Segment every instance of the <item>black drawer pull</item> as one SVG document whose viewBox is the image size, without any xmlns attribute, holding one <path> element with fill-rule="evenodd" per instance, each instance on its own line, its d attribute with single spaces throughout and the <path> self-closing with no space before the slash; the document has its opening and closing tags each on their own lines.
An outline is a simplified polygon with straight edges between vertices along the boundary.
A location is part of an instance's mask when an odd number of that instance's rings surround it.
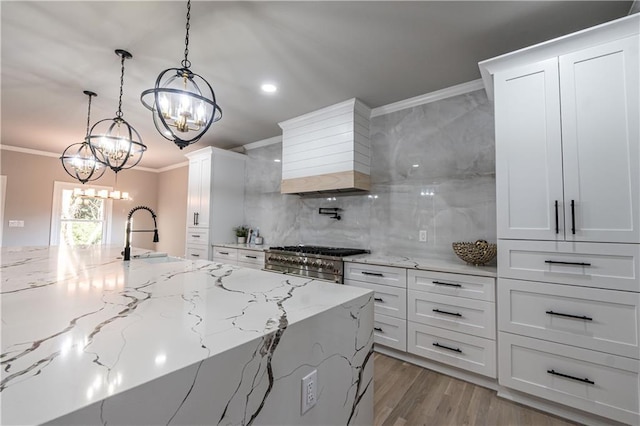
<svg viewBox="0 0 640 426">
<path fill-rule="evenodd" d="M 227 252 L 219 252 L 219 254 L 225 255 L 229 255 L 231 253 Z"/>
<path fill-rule="evenodd" d="M 572 234 L 574 234 L 576 233 L 575 220 L 575 201 L 573 200 L 571 200 L 571 214 L 572 226 L 571 231 L 572 229 Z"/>
<path fill-rule="evenodd" d="M 201 255 L 197 254 L 190 254 L 195 257 L 199 257 Z"/>
<path fill-rule="evenodd" d="M 580 316 L 568 314 L 553 312 L 555 311 L 546 311 L 546 314 L 564 317 L 570 318 L 581 319 L 579 320 L 593 321 L 593 318 L 592 318 L 585 316 Z"/>
<path fill-rule="evenodd" d="M 257 256 L 255 256 L 245 255 L 246 258 L 257 259 Z"/>
<path fill-rule="evenodd" d="M 383 332 L 382 328 L 376 327 L 374 327 L 374 330 L 379 332 Z"/>
<path fill-rule="evenodd" d="M 192 237 L 195 238 L 200 238 L 200 235 L 192 234 Z"/>
<path fill-rule="evenodd" d="M 454 316 L 461 317 L 462 317 L 462 314 L 458 313 L 456 313 L 445 311 L 440 310 L 436 308 L 437 309 L 432 309 L 432 311 L 437 313 Z"/>
<path fill-rule="evenodd" d="M 558 204 L 558 200 L 555 200 L 555 233 L 558 234 L 559 234 L 559 219 Z"/>
<path fill-rule="evenodd" d="M 441 285 L 455 287 L 462 287 L 462 285 L 453 283 L 450 283 L 438 281 L 431 281 L 434 283 L 432 284 Z"/>
<path fill-rule="evenodd" d="M 550 264 L 560 264 L 565 265 L 584 266 L 591 266 L 591 263 L 579 262 L 567 262 L 561 261 L 545 260 L 545 263 Z"/>
<path fill-rule="evenodd" d="M 443 345 L 440 344 L 436 342 L 437 343 L 433 343 L 433 347 L 434 346 L 444 349 L 460 353 L 462 353 L 462 351 L 458 348 L 454 348 Z"/>
<path fill-rule="evenodd" d="M 381 273 L 377 273 L 362 271 L 361 273 L 364 275 L 374 276 L 379 277 L 383 277 L 385 276 Z"/>
<path fill-rule="evenodd" d="M 557 372 L 552 369 L 553 370 L 547 370 L 547 373 L 569 379 L 593 385 L 596 383 L 586 378 L 583 379 Z"/>
<path fill-rule="evenodd" d="M 383 299 L 378 297 L 374 297 L 374 301 L 380 302 L 384 302 L 384 300 Z"/>
</svg>

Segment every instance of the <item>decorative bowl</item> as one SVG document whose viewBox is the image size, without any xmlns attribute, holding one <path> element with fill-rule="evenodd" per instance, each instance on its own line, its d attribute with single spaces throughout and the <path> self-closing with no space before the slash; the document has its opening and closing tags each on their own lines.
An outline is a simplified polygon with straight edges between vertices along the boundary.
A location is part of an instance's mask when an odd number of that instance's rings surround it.
<svg viewBox="0 0 640 426">
<path fill-rule="evenodd" d="M 497 245 L 483 240 L 478 240 L 475 242 L 455 242 L 451 244 L 455 253 L 459 258 L 468 263 L 477 266 L 483 265 L 491 261 L 497 255 Z"/>
</svg>

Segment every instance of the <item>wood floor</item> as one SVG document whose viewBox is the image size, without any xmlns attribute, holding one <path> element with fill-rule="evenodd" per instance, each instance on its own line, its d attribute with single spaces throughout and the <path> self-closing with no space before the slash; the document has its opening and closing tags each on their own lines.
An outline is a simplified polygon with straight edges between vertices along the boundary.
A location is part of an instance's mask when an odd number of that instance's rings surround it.
<svg viewBox="0 0 640 426">
<path fill-rule="evenodd" d="M 374 359 L 374 426 L 417 426 L 421 425 L 436 426 L 452 425 L 521 426 L 572 426 L 576 424 L 565 420 L 498 397 L 494 391 L 398 360 L 375 352 Z"/>
</svg>

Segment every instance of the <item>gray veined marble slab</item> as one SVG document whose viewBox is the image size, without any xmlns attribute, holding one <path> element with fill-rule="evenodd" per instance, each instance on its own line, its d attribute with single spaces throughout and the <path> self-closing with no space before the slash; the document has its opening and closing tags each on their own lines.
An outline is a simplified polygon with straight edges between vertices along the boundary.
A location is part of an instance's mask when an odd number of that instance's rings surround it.
<svg viewBox="0 0 640 426">
<path fill-rule="evenodd" d="M 428 258 L 406 257 L 396 255 L 382 254 L 366 254 L 344 258 L 345 261 L 367 264 L 398 267 L 410 269 L 426 270 L 433 271 L 491 277 L 497 277 L 497 268 L 494 266 L 476 266 L 467 264 L 460 260 L 454 260 L 434 258 Z"/>
<path fill-rule="evenodd" d="M 371 424 L 373 420 L 372 376 L 373 318 L 372 293 L 362 289 L 203 261 L 182 261 L 151 264 L 142 259 L 124 262 L 118 258 L 121 247 L 67 249 L 55 247 L 2 249 L 2 284 L 0 291 L 2 310 L 2 342 L 0 394 L 2 424 L 216 424 L 223 425 L 254 424 Z M 318 404 L 304 415 L 300 414 L 301 378 L 315 368 L 318 372 Z"/>
</svg>

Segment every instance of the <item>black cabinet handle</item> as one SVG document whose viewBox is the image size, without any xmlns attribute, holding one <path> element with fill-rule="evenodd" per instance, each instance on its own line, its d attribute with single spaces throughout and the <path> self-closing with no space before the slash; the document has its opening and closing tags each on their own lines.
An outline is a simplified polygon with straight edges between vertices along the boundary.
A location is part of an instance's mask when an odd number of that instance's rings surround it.
<svg viewBox="0 0 640 426">
<path fill-rule="evenodd" d="M 545 260 L 545 263 L 550 264 L 572 265 L 577 266 L 591 266 L 591 263 L 577 262 L 567 262 L 561 261 Z"/>
<path fill-rule="evenodd" d="M 197 213 L 194 212 L 193 221 L 193 225 L 197 225 L 196 221 L 196 217 Z"/>
<path fill-rule="evenodd" d="M 255 256 L 245 255 L 246 258 L 257 259 L 257 256 Z"/>
<path fill-rule="evenodd" d="M 374 276 L 379 277 L 383 277 L 385 276 L 381 273 L 377 273 L 362 271 L 361 273 L 364 275 Z"/>
<path fill-rule="evenodd" d="M 432 284 L 441 285 L 455 287 L 462 287 L 462 285 L 453 283 L 450 283 L 438 281 L 431 281 L 434 283 Z"/>
<path fill-rule="evenodd" d="M 219 252 L 219 254 L 225 255 L 229 255 L 229 252 Z"/>
<path fill-rule="evenodd" d="M 440 310 L 436 308 L 437 309 L 432 309 L 432 311 L 437 313 L 454 316 L 461 317 L 462 317 L 462 314 L 458 313 L 456 313 L 445 311 Z"/>
<path fill-rule="evenodd" d="M 580 316 L 555 312 L 553 311 L 546 311 L 546 314 L 564 317 L 577 319 L 589 321 L 593 321 L 593 318 L 592 318 L 585 316 Z"/>
<path fill-rule="evenodd" d="M 195 257 L 199 257 L 201 255 L 197 254 L 190 254 Z"/>
<path fill-rule="evenodd" d="M 382 328 L 376 327 L 374 327 L 374 330 L 379 332 L 383 332 Z"/>
<path fill-rule="evenodd" d="M 434 346 L 444 349 L 460 353 L 462 353 L 462 351 L 458 348 L 454 348 L 443 345 L 440 344 L 436 342 L 437 343 L 433 343 L 433 347 Z"/>
<path fill-rule="evenodd" d="M 595 384 L 595 382 L 590 380 L 587 378 L 580 378 L 565 374 L 557 372 L 552 369 L 553 370 L 547 370 L 547 373 L 569 379 L 593 385 Z"/>
<path fill-rule="evenodd" d="M 575 228 L 575 201 L 573 200 L 571 200 L 571 212 L 572 226 L 571 231 L 572 229 L 572 234 L 575 234 L 576 229 Z"/>
<path fill-rule="evenodd" d="M 555 230 L 556 234 L 559 234 L 559 217 L 558 204 L 558 200 L 555 200 Z"/>
<path fill-rule="evenodd" d="M 192 237 L 195 238 L 200 238 L 201 236 L 196 234 L 192 234 Z"/>
<path fill-rule="evenodd" d="M 384 300 L 382 298 L 374 297 L 374 301 L 380 302 L 384 302 Z"/>
</svg>

